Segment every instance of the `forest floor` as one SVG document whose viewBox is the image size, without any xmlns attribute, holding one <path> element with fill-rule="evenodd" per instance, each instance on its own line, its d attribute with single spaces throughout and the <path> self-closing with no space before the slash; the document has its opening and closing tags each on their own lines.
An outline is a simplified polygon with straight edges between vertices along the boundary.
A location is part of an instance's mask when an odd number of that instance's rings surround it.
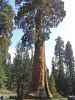
<svg viewBox="0 0 75 100">
<path fill-rule="evenodd" d="M 69 100 L 66 98 L 54 98 L 51 100 Z"/>
<path fill-rule="evenodd" d="M 0 89 L 0 96 L 8 97 L 12 96 L 16 96 L 16 93 L 5 89 Z M 51 99 L 46 99 L 49 100 L 69 100 L 66 98 L 53 98 Z M 23 99 L 26 100 L 35 100 L 33 99 Z M 15 100 L 14 98 L 13 100 Z M 38 100 L 38 99 L 37 98 L 37 100 Z"/>
<path fill-rule="evenodd" d="M 16 96 L 16 93 L 5 89 L 0 89 L 0 96 Z"/>
<path fill-rule="evenodd" d="M 26 100 L 69 100 L 66 98 L 56 98 L 58 99 L 54 98 L 52 99 L 23 99 Z"/>
</svg>

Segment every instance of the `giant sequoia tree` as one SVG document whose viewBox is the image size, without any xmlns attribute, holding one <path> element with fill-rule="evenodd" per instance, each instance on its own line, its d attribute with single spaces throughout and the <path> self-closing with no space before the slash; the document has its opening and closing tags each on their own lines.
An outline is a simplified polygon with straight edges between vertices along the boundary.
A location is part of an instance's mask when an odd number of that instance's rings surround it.
<svg viewBox="0 0 75 100">
<path fill-rule="evenodd" d="M 32 93 L 34 93 L 36 95 L 40 94 L 40 90 L 45 90 L 48 96 L 52 96 L 50 92 L 48 87 L 47 74 L 47 69 L 45 61 L 45 40 L 48 40 L 49 39 L 50 29 L 57 26 L 63 19 L 65 15 L 64 7 L 64 3 L 60 0 L 28 0 L 28 1 L 26 0 L 26 2 L 21 4 L 23 5 L 18 9 L 17 17 L 16 15 L 15 20 L 15 21 L 19 28 L 22 28 L 24 32 L 24 37 L 23 35 L 22 41 L 24 45 L 24 47 L 27 46 L 31 47 L 32 43 L 33 44 L 35 45 L 35 49 L 33 65 L 33 75 L 32 80 L 33 78 L 32 85 Z M 22 1 L 24 0 L 20 0 Z"/>
</svg>

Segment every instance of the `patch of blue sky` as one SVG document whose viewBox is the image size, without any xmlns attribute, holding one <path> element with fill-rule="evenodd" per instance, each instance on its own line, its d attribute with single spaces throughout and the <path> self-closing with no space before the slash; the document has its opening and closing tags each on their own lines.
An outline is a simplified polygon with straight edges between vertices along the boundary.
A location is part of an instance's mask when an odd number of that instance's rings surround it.
<svg viewBox="0 0 75 100">
<path fill-rule="evenodd" d="M 12 31 L 13 35 L 11 39 L 11 46 L 9 47 L 14 48 L 16 48 L 17 45 L 23 35 L 23 33 L 21 29 L 15 29 L 14 31 L 13 29 L 13 33 Z M 9 3 L 12 7 L 15 12 L 15 14 L 17 10 L 15 4 L 15 0 L 10 0 L 8 1 Z"/>
<path fill-rule="evenodd" d="M 14 8 L 15 8 L 15 0 L 8 0 L 9 4 Z"/>
<path fill-rule="evenodd" d="M 24 34 L 21 29 L 15 29 L 14 31 L 13 29 L 13 33 L 12 31 L 13 35 L 11 39 L 11 48 L 16 48 L 17 45 L 21 39 L 21 38 L 23 35 Z"/>
</svg>

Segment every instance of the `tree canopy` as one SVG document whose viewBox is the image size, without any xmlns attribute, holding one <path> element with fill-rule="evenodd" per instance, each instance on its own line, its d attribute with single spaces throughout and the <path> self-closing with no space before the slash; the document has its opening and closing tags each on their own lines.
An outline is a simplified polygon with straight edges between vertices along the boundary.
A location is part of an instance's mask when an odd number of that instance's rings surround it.
<svg viewBox="0 0 75 100">
<path fill-rule="evenodd" d="M 49 30 L 53 27 L 56 27 L 63 19 L 65 17 L 64 4 L 61 0 L 37 0 L 39 1 L 33 0 L 27 0 L 29 1 L 25 1 L 22 5 L 22 6 L 19 7 L 17 15 L 15 18 L 15 22 L 17 26 L 18 24 L 18 27 L 23 29 L 24 33 L 24 35 L 22 39 L 25 45 L 29 45 L 30 43 L 30 46 L 33 42 L 34 44 L 37 39 L 37 35 L 39 35 L 36 33 L 40 31 L 39 27 L 40 28 L 41 28 L 40 38 L 41 39 L 44 41 L 49 39 L 49 35 L 51 32 L 51 30 Z M 39 23 L 36 22 L 40 19 Z"/>
<path fill-rule="evenodd" d="M 15 14 L 14 13 L 11 6 L 9 5 L 8 4 L 5 0 L 1 0 L 0 3 L 0 33 L 1 35 L 12 36 L 10 34 L 13 28 L 13 19 Z"/>
</svg>

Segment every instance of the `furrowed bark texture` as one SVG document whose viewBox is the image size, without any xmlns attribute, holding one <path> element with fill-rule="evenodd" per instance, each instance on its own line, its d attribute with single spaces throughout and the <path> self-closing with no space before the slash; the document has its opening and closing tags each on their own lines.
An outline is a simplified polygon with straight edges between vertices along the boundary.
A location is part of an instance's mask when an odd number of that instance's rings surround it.
<svg viewBox="0 0 75 100">
<path fill-rule="evenodd" d="M 52 95 L 49 89 L 48 84 L 47 73 L 47 69 L 45 61 L 45 44 L 43 38 L 41 24 L 41 11 L 39 11 L 41 10 L 37 11 L 37 15 L 35 20 L 36 22 L 36 35 L 37 39 L 36 37 L 35 50 L 34 56 L 33 69 L 33 74 L 32 72 L 33 76 L 32 83 L 33 92 L 36 93 L 38 92 L 36 91 L 44 90 L 46 94 L 48 97 L 52 97 Z"/>
</svg>

